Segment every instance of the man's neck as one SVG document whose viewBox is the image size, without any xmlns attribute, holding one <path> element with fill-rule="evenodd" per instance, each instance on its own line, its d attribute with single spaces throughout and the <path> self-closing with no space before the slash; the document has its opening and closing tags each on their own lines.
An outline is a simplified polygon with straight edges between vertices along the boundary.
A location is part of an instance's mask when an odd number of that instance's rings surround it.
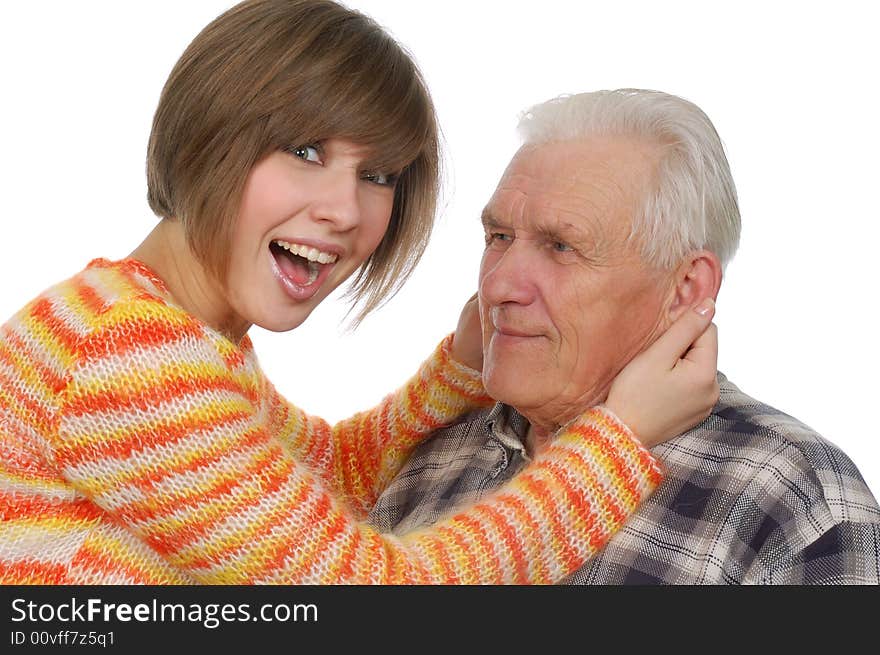
<svg viewBox="0 0 880 655">
<path fill-rule="evenodd" d="M 550 443 L 555 433 L 551 431 L 543 430 L 530 423 L 525 440 L 526 450 L 530 457 L 538 456 Z"/>
</svg>

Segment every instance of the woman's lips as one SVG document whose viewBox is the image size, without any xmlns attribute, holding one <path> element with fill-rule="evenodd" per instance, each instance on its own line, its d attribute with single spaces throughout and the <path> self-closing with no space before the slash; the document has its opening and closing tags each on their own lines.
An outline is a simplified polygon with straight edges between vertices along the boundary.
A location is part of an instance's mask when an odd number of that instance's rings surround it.
<svg viewBox="0 0 880 655">
<path fill-rule="evenodd" d="M 299 302 L 311 299 L 318 291 L 338 261 L 333 263 L 325 264 L 317 264 L 319 268 L 317 276 L 310 283 L 304 284 L 299 283 L 292 277 L 284 272 L 279 264 L 276 260 L 276 255 L 270 251 L 269 255 L 273 274 L 280 284 L 285 293 L 294 300 Z"/>
<path fill-rule="evenodd" d="M 290 247 L 312 249 L 338 259 L 346 255 L 346 249 L 341 245 L 318 239 L 299 237 L 287 237 L 282 236 L 272 239 L 272 242 L 290 248 Z"/>
<path fill-rule="evenodd" d="M 339 245 L 315 239 L 295 238 L 274 238 L 269 245 L 273 273 L 287 295 L 297 301 L 307 300 L 314 296 L 327 278 L 334 267 L 345 254 L 345 249 Z"/>
</svg>

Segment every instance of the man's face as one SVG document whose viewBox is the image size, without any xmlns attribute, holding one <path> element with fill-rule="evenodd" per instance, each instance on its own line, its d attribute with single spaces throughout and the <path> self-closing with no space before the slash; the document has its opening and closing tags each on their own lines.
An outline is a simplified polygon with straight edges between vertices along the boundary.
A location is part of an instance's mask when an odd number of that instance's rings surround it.
<svg viewBox="0 0 880 655">
<path fill-rule="evenodd" d="M 633 216 L 643 192 L 654 176 L 656 150 L 647 144 L 625 138 L 593 137 L 581 141 L 523 147 L 512 160 L 482 215 L 487 243 L 481 265 L 479 291 L 484 353 L 483 379 L 490 396 L 518 408 L 540 432 L 552 431 L 596 403 L 604 401 L 613 378 L 633 356 L 650 344 L 667 326 L 665 306 L 672 290 L 672 277 L 643 265 L 636 242 L 628 242 Z"/>
</svg>

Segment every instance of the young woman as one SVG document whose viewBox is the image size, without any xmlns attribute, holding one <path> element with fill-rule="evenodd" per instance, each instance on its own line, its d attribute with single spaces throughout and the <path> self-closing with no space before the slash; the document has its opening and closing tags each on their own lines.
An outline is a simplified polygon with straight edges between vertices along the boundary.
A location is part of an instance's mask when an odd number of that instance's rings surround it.
<svg viewBox="0 0 880 655">
<path fill-rule="evenodd" d="M 715 371 L 708 359 L 687 367 L 670 366 L 707 327 L 709 315 L 688 315 L 677 327 L 675 345 L 665 340 L 633 363 L 613 388 L 606 407 L 594 407 L 560 431 L 553 445 L 497 495 L 426 530 L 399 538 L 380 534 L 358 522 L 415 445 L 438 427 L 487 401 L 478 373 L 472 303 L 466 306 L 459 332 L 445 339 L 410 382 L 378 407 L 332 427 L 294 407 L 278 394 L 262 373 L 246 333 L 252 324 L 276 331 L 294 330 L 334 288 L 354 275 L 352 293 L 365 315 L 406 279 L 424 249 L 434 215 L 438 168 L 437 129 L 429 96 L 413 63 L 387 34 L 365 17 L 326 0 L 249 0 L 219 17 L 194 39 L 170 75 L 156 112 L 148 153 L 149 202 L 162 221 L 124 261 L 94 260 L 85 270 L 39 295 L 3 326 L 0 338 L 0 579 L 4 583 L 498 582 L 557 582 L 578 568 L 620 525 L 661 478 L 658 463 L 644 447 L 670 437 L 669 423 L 692 424 L 712 407 L 714 386 L 694 395 L 694 370 Z M 614 415 L 647 391 L 669 400 L 665 416 Z M 638 439 L 622 421 L 640 425 Z M 509 550 L 529 568 L 512 565 Z M 713 352 L 711 332 L 701 338 Z"/>
</svg>

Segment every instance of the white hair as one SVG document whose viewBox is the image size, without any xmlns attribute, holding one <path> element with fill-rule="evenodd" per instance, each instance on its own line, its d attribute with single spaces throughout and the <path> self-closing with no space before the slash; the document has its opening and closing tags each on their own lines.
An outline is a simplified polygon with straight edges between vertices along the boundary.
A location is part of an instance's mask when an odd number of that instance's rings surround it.
<svg viewBox="0 0 880 655">
<path fill-rule="evenodd" d="M 740 217 L 735 186 L 720 138 L 706 114 L 694 104 L 676 96 L 656 91 L 632 89 L 619 89 L 558 97 L 533 107 L 522 114 L 519 126 L 520 135 L 526 145 L 579 139 L 592 136 L 628 136 L 643 139 L 661 148 L 656 188 L 647 189 L 641 210 L 634 216 L 631 238 L 640 240 L 644 258 L 650 264 L 663 268 L 675 267 L 690 250 L 705 249 L 715 252 L 724 267 L 737 249 L 740 232 Z"/>
</svg>

